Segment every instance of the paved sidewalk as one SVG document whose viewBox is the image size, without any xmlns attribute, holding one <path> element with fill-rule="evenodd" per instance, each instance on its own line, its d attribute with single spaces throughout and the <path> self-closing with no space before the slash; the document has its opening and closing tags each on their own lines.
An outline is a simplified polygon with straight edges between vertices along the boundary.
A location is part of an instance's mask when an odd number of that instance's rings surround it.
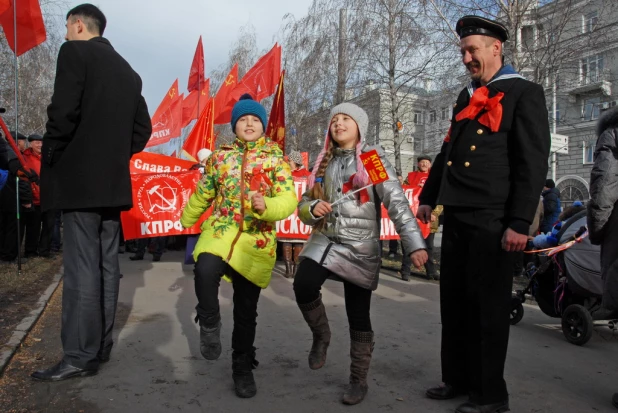
<svg viewBox="0 0 618 413">
<path fill-rule="evenodd" d="M 349 339 L 341 283 L 327 281 L 322 291 L 333 333 L 327 364 L 321 370 L 313 371 L 308 368 L 306 359 L 311 343 L 311 334 L 294 302 L 292 281 L 281 277 L 281 269 L 276 268 L 271 286 L 262 293 L 258 309 L 257 358 L 261 365 L 254 371 L 259 391 L 254 399 L 239 399 L 234 395 L 231 375 L 232 287 L 223 281 L 220 291 L 224 350 L 220 360 L 213 362 L 205 360 L 200 356 L 198 327 L 193 321 L 195 300 L 191 268 L 180 264 L 182 253 L 164 254 L 162 262 L 130 262 L 127 254 L 121 256 L 122 279 L 116 328 L 117 338 L 110 363 L 104 364 L 96 377 L 53 384 L 35 383 L 37 395 L 58 401 L 64 397 L 78 398 L 97 412 L 310 412 L 452 412 L 462 400 L 439 402 L 428 400 L 423 395 L 424 389 L 440 381 L 440 328 L 438 285 L 418 280 L 406 283 L 387 275 L 382 277 L 372 303 L 372 320 L 376 336 L 376 345 L 369 375 L 370 387 L 366 401 L 355 407 L 344 406 L 339 401 L 349 373 Z M 511 412 L 615 412 L 610 403 L 611 395 L 618 390 L 618 338 L 607 329 L 596 334 L 585 347 L 577 347 L 568 343 L 556 327 L 560 321 L 546 316 L 532 306 L 527 306 L 524 320 L 512 329 L 507 374 L 511 395 Z M 60 340 L 58 331 L 56 337 L 43 337 L 43 340 Z"/>
</svg>

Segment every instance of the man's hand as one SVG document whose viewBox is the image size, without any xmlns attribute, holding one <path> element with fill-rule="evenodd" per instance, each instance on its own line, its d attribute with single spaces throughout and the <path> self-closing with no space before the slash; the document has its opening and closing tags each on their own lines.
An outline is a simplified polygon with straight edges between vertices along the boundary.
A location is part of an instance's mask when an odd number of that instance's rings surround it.
<svg viewBox="0 0 618 413">
<path fill-rule="evenodd" d="M 428 255 L 426 250 L 423 249 L 415 251 L 409 255 L 412 263 L 416 268 L 420 270 L 428 260 Z"/>
<path fill-rule="evenodd" d="M 312 214 L 317 218 L 319 218 L 332 212 L 332 208 L 330 203 L 324 201 L 320 201 L 313 207 Z"/>
<path fill-rule="evenodd" d="M 260 215 L 264 213 L 266 209 L 266 204 L 263 196 L 260 192 L 256 192 L 251 198 L 252 206 L 253 209 Z"/>
<path fill-rule="evenodd" d="M 432 213 L 432 208 L 428 205 L 420 205 L 417 211 L 416 218 L 420 220 L 422 223 L 426 224 L 430 222 L 431 222 Z"/>
<path fill-rule="evenodd" d="M 502 242 L 502 247 L 505 251 L 512 252 L 516 252 L 523 251 L 527 244 L 528 236 L 524 234 L 520 234 L 516 232 L 510 228 L 507 228 L 503 235 Z"/>
</svg>

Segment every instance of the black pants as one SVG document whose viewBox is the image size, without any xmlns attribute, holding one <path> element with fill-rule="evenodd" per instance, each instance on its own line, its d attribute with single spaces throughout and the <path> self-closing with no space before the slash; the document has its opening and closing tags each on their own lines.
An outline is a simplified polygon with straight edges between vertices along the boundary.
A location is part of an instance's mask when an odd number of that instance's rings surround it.
<svg viewBox="0 0 618 413">
<path fill-rule="evenodd" d="M 331 274 L 329 270 L 310 259 L 303 259 L 299 265 L 294 281 L 293 286 L 296 298 L 297 304 L 308 304 L 318 299 L 320 295 L 321 286 Z M 346 311 L 350 328 L 352 330 L 363 332 L 367 332 L 372 331 L 370 316 L 370 308 L 372 291 L 358 286 L 347 281 L 343 281 L 344 285 L 344 292 Z"/>
<path fill-rule="evenodd" d="M 99 363 L 97 357 L 98 352 L 110 351 L 113 344 L 112 333 L 117 303 L 120 274 L 118 258 L 118 250 L 120 219 L 120 211 L 99 209 L 98 210 L 64 211 L 64 250 L 63 254 L 64 276 L 62 311 L 62 327 L 61 336 L 65 359 L 69 364 L 81 368 L 97 368 Z"/>
<path fill-rule="evenodd" d="M 512 290 L 512 273 L 514 254 L 502 250 L 501 241 L 506 225 L 503 211 L 483 209 L 459 208 L 445 206 L 441 265 L 440 298 L 442 325 L 442 367 L 443 381 L 469 390 L 472 401 L 481 404 L 497 403 L 508 398 L 506 383 L 503 376 L 510 329 L 509 318 Z"/>
<path fill-rule="evenodd" d="M 198 316 L 203 324 L 208 327 L 214 327 L 220 320 L 220 312 L 218 295 L 221 277 L 225 275 L 231 276 L 234 291 L 233 298 L 233 312 L 234 326 L 232 336 L 232 349 L 241 353 L 252 353 L 256 332 L 257 306 L 260 294 L 262 289 L 251 282 L 232 268 L 220 257 L 207 253 L 201 253 L 194 268 L 195 280 L 195 290 L 198 301 L 196 309 Z"/>
<path fill-rule="evenodd" d="M 18 243 L 17 236 L 18 229 L 17 222 L 16 211 L 8 212 L 2 211 L 0 214 L 0 260 L 5 261 L 13 261 L 17 256 L 18 249 L 17 248 Z"/>
<path fill-rule="evenodd" d="M 24 248 L 24 255 L 25 257 L 37 255 L 39 242 L 41 234 L 41 219 L 42 215 L 40 206 L 33 206 L 32 208 L 22 213 L 20 221 L 20 235 L 23 241 L 25 237 Z"/>
<path fill-rule="evenodd" d="M 54 222 L 51 241 L 51 250 L 56 252 L 61 250 L 62 243 L 62 237 L 61 233 L 62 221 L 62 211 L 54 211 Z"/>
<path fill-rule="evenodd" d="M 427 262 L 425 263 L 425 267 L 427 275 L 431 275 L 436 274 L 436 266 L 433 261 L 434 242 L 435 234 L 431 232 L 425 240 L 427 248 L 428 258 Z M 402 260 L 402 264 L 401 271 L 402 274 L 410 274 L 412 264 L 409 253 L 404 253 Z M 403 245 L 402 250 L 403 252 Z"/>
<path fill-rule="evenodd" d="M 161 236 L 162 237 L 146 238 L 138 239 L 137 244 L 136 253 L 139 254 L 144 255 L 151 241 L 155 243 L 155 251 L 153 252 L 153 256 L 157 256 L 161 257 L 164 251 L 167 239 L 167 237 Z"/>
</svg>

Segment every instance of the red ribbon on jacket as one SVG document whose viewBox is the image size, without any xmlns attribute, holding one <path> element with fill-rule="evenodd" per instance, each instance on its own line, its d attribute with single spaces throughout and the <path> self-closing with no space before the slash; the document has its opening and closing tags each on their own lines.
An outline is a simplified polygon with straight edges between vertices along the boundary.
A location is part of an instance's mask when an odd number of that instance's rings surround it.
<svg viewBox="0 0 618 413">
<path fill-rule="evenodd" d="M 342 192 L 345 194 L 350 191 L 354 189 L 353 182 L 352 182 L 355 176 L 355 174 L 353 174 L 350 178 L 348 182 L 344 183 L 342 187 Z M 359 192 L 359 199 L 361 203 L 362 204 L 368 202 L 370 199 L 369 194 L 366 189 L 364 189 Z"/>
<path fill-rule="evenodd" d="M 472 96 L 469 105 L 456 115 L 456 120 L 459 121 L 463 119 L 475 119 L 482 110 L 487 111 L 477 120 L 483 125 L 489 128 L 493 132 L 498 132 L 502 118 L 503 109 L 500 102 L 504 95 L 504 93 L 500 92 L 493 97 L 489 99 L 489 91 L 486 86 L 482 86 L 475 91 Z"/>
</svg>

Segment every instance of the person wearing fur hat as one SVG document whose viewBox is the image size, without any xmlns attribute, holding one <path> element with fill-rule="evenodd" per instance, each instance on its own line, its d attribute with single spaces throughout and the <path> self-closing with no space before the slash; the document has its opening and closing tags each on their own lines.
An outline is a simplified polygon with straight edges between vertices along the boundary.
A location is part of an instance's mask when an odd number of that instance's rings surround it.
<svg viewBox="0 0 618 413">
<path fill-rule="evenodd" d="M 365 146 L 368 128 L 368 117 L 364 110 L 351 103 L 342 103 L 331 109 L 329 126 L 323 149 L 317 158 L 305 192 L 299 204 L 299 217 L 305 224 L 313 226 L 313 232 L 300 255 L 301 259 L 294 282 L 296 301 L 313 334 L 313 342 L 308 358 L 310 369 L 319 369 L 324 365 L 331 336 L 327 315 L 320 293 L 321 286 L 329 277 L 341 280 L 344 285 L 346 311 L 349 323 L 351 368 L 348 387 L 343 395 L 342 403 L 352 405 L 362 402 L 368 390 L 367 376 L 374 346 L 374 337 L 370 317 L 371 292 L 377 288 L 381 260 L 379 247 L 380 225 L 380 203 L 383 202 L 401 238 L 405 254 L 410 254 L 412 262 L 417 268 L 423 266 L 427 259 L 426 245 L 394 169 L 386 159 L 382 148 Z M 345 195 L 352 189 L 365 187 L 370 181 L 360 158 L 361 153 L 376 149 L 388 173 L 388 180 L 353 195 Z"/>
<path fill-rule="evenodd" d="M 287 278 L 294 278 L 299 260 L 299 255 L 306 241 L 303 239 L 292 239 L 286 238 L 281 240 L 284 258 L 285 268 L 286 269 L 285 276 Z M 311 174 L 304 166 L 302 156 L 299 151 L 291 151 L 288 156 L 288 160 L 292 171 L 292 175 L 295 181 L 300 180 L 304 180 L 306 181 Z"/>
<path fill-rule="evenodd" d="M 206 162 L 205 171 L 183 212 L 180 222 L 186 228 L 192 227 L 209 208 L 213 207 L 212 215 L 201 225 L 202 231 L 193 253 L 195 263 L 195 290 L 198 301 L 196 308 L 200 329 L 200 351 L 206 360 L 218 360 L 222 350 L 220 334 L 222 328 L 218 296 L 221 277 L 232 283 L 234 290 L 233 302 L 232 367 L 236 396 L 244 398 L 253 397 L 257 391 L 252 371 L 256 366 L 254 341 L 256 334 L 257 305 L 261 290 L 269 285 L 276 257 L 276 241 L 275 222 L 284 219 L 295 211 L 297 203 L 289 165 L 283 160 L 283 154 L 278 145 L 263 136 L 266 123 L 266 110 L 247 93 L 232 108 L 231 125 L 236 135 L 235 141 L 216 150 Z"/>
</svg>

